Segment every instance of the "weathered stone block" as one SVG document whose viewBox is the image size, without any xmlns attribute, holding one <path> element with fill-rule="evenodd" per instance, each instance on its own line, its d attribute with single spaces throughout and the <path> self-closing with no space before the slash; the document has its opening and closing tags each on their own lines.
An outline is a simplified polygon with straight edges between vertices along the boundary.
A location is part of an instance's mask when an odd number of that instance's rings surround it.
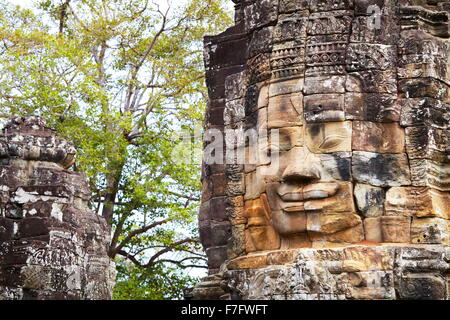
<svg viewBox="0 0 450 320">
<path fill-rule="evenodd" d="M 303 89 L 304 85 L 304 79 L 302 78 L 295 78 L 297 79 L 286 80 L 275 82 L 270 83 L 268 95 L 267 100 L 267 104 L 264 105 L 268 105 L 268 98 L 271 97 L 279 95 L 285 95 L 293 93 L 301 93 Z M 259 101 L 257 105 L 263 106 L 264 102 Z"/>
<path fill-rule="evenodd" d="M 306 122 L 310 123 L 321 122 L 345 121 L 344 104 L 344 95 L 334 94 L 324 94 L 322 95 L 312 95 L 304 97 L 304 115 Z"/>
<path fill-rule="evenodd" d="M 396 0 L 354 0 L 354 6 L 355 14 L 360 15 L 372 15 L 376 12 L 370 9 L 375 6 L 381 9 L 383 13 L 384 14 L 390 14 L 395 13 L 395 8 L 397 4 Z"/>
<path fill-rule="evenodd" d="M 424 187 L 394 187 L 389 190 L 386 195 L 386 215 L 393 215 L 397 216 L 401 215 L 405 216 L 430 217 L 439 217 L 444 219 L 448 219 L 450 211 L 450 196 L 446 193 L 436 190 Z"/>
<path fill-rule="evenodd" d="M 296 11 L 305 10 L 309 8 L 309 0 L 280 0 L 279 8 L 279 12 L 281 13 L 292 12 Z"/>
<path fill-rule="evenodd" d="M 226 187 L 226 195 L 230 197 L 232 197 L 241 196 L 245 194 L 245 185 L 244 176 L 245 175 L 241 174 L 241 179 L 237 180 L 228 180 Z"/>
<path fill-rule="evenodd" d="M 351 299 L 364 300 L 386 300 L 395 298 L 395 292 L 393 283 L 394 281 L 393 271 L 379 271 L 371 272 L 364 272 L 352 273 L 348 276 L 354 281 L 354 286 L 350 287 L 350 291 L 347 295 L 347 298 Z M 357 281 L 354 280 L 356 277 Z"/>
<path fill-rule="evenodd" d="M 231 230 L 231 237 L 227 239 L 227 254 L 229 259 L 233 259 L 243 254 L 245 254 L 246 250 L 246 241 L 245 228 L 245 224 L 241 224 L 237 225 L 232 225 Z"/>
<path fill-rule="evenodd" d="M 0 241 L 4 242 L 13 240 L 14 236 L 14 224 L 15 222 L 11 219 L 5 218 L 1 218 L 0 216 Z"/>
<path fill-rule="evenodd" d="M 306 44 L 306 65 L 307 67 L 305 75 L 307 77 L 341 75 L 345 75 L 345 69 L 346 53 L 348 45 L 348 34 L 330 34 L 326 35 L 322 35 L 308 36 Z"/>
<path fill-rule="evenodd" d="M 326 234 L 332 234 L 340 231 L 345 230 L 358 225 L 361 223 L 361 219 L 358 215 L 350 213 L 327 214 L 321 213 L 307 213 L 307 230 L 319 233 Z"/>
<path fill-rule="evenodd" d="M 278 234 L 277 234 L 272 226 L 254 226 L 256 227 L 251 227 L 246 230 L 247 243 L 246 247 L 248 252 L 259 251 L 271 250 L 275 250 L 280 248 L 280 238 Z"/>
<path fill-rule="evenodd" d="M 249 57 L 253 57 L 259 54 L 272 52 L 273 45 L 274 27 L 267 27 L 260 30 L 254 32 L 251 40 L 249 46 Z"/>
<path fill-rule="evenodd" d="M 418 274 L 410 274 L 405 276 L 400 279 L 400 284 L 398 292 L 400 299 L 417 300 L 441 300 L 445 299 L 446 292 L 445 288 L 446 286 L 445 282 L 441 276 L 434 275 Z"/>
<path fill-rule="evenodd" d="M 297 126 L 301 125 L 301 115 L 303 111 L 302 103 L 303 99 L 301 94 L 293 94 L 289 95 L 276 96 L 269 98 L 268 117 L 268 129 L 276 128 L 289 127 Z"/>
<path fill-rule="evenodd" d="M 378 123 L 366 121 L 353 121 L 352 150 L 382 153 L 403 153 L 405 150 L 405 130 L 397 123 Z"/>
<path fill-rule="evenodd" d="M 265 182 L 259 174 L 255 171 L 245 175 L 245 179 L 246 191 L 244 198 L 246 200 L 256 199 L 260 197 L 260 196 L 264 191 L 266 186 Z"/>
<path fill-rule="evenodd" d="M 245 74 L 242 72 L 240 72 L 226 77 L 225 82 L 225 95 L 226 101 L 229 101 L 239 99 L 244 97 L 244 94 L 246 90 L 246 85 L 247 85 L 245 77 Z"/>
<path fill-rule="evenodd" d="M 367 16 L 361 16 L 355 17 L 352 23 L 352 32 L 349 40 L 354 43 L 367 43 L 376 44 L 395 45 L 398 43 L 400 36 L 400 27 L 396 24 L 395 15 L 386 15 L 384 14 L 378 17 L 373 15 Z M 375 25 L 379 23 L 379 28 Z"/>
<path fill-rule="evenodd" d="M 228 219 L 232 225 L 238 225 L 247 223 L 247 218 L 245 217 L 244 204 L 244 198 L 243 196 L 239 196 L 237 197 L 227 197 L 226 200 L 226 212 Z"/>
<path fill-rule="evenodd" d="M 211 269 L 215 268 L 219 268 L 222 263 L 227 260 L 227 247 L 225 246 L 220 246 L 216 247 L 211 247 L 207 249 L 206 250 L 206 254 L 208 258 L 208 267 Z"/>
<path fill-rule="evenodd" d="M 319 0 L 315 1 L 309 0 L 310 5 L 309 9 L 313 12 L 329 11 L 336 10 L 346 10 L 353 9 L 353 6 L 354 0 Z"/>
<path fill-rule="evenodd" d="M 449 92 L 449 87 L 445 84 L 438 80 L 430 78 L 417 78 L 415 79 L 410 79 L 400 80 L 398 85 L 398 89 L 401 94 L 406 98 L 425 98 L 425 97 L 443 100 L 444 102 L 448 102 Z"/>
<path fill-rule="evenodd" d="M 410 127 L 406 128 L 406 147 L 408 155 L 410 159 L 428 159 L 440 162 L 450 162 L 450 130 L 445 130 L 422 126 L 423 127 Z"/>
<path fill-rule="evenodd" d="M 346 76 L 320 76 L 316 77 L 309 77 L 305 78 L 304 94 L 307 95 L 317 94 L 338 93 L 345 93 L 346 80 Z"/>
<path fill-rule="evenodd" d="M 209 201 L 212 197 L 212 189 L 211 182 L 209 179 L 205 179 L 202 183 L 202 199 L 201 197 L 202 202 L 204 202 Z"/>
<path fill-rule="evenodd" d="M 447 77 L 448 46 L 445 42 L 441 41 L 425 32 L 419 32 L 411 30 L 406 30 L 401 33 L 402 40 L 399 44 L 399 58 L 400 56 L 398 72 L 400 79 L 417 78 L 435 78 L 445 82 Z"/>
<path fill-rule="evenodd" d="M 358 151 L 353 152 L 352 165 L 353 177 L 359 182 L 381 187 L 411 185 L 411 176 L 409 168 L 409 163 L 406 154 L 382 154 Z"/>
<path fill-rule="evenodd" d="M 356 243 L 360 242 L 364 240 L 364 232 L 363 225 L 360 221 L 360 223 L 353 227 L 331 234 L 320 235 L 309 233 L 308 232 L 309 236 L 313 242 L 313 246 L 318 243 L 320 247 L 320 242 L 325 241 L 326 247 L 331 246 L 338 244 L 349 243 Z"/>
<path fill-rule="evenodd" d="M 301 13 L 283 14 L 279 15 L 277 25 L 274 31 L 274 42 L 285 42 L 293 40 L 301 41 L 301 39 L 306 39 L 306 30 L 308 22 L 308 15 L 304 12 L 299 12 Z"/>
<path fill-rule="evenodd" d="M 307 216 L 305 212 L 296 212 L 288 215 L 281 211 L 272 211 L 272 224 L 279 234 L 283 236 L 287 236 L 303 232 L 306 232 L 307 228 Z"/>
<path fill-rule="evenodd" d="M 242 99 L 227 101 L 225 105 L 225 108 L 221 109 L 216 109 L 216 113 L 221 113 L 220 117 L 222 120 L 222 124 L 226 125 L 235 124 L 245 119 L 245 115 L 244 100 Z M 211 122 L 211 118 L 209 124 L 217 126 L 218 122 Z M 214 114 L 211 111 L 210 114 Z"/>
<path fill-rule="evenodd" d="M 398 104 L 401 108 L 401 125 L 407 127 L 413 126 L 414 127 L 420 127 L 425 126 L 429 128 L 450 129 L 450 105 L 443 103 L 442 101 L 430 98 L 411 98 L 409 99 L 399 99 Z"/>
<path fill-rule="evenodd" d="M 304 146 L 304 132 L 303 127 L 285 127 L 279 129 L 279 144 L 278 151 L 282 152 L 284 151 L 288 151 L 295 147 L 300 147 Z M 272 152 L 276 151 L 276 146 L 271 145 Z"/>
<path fill-rule="evenodd" d="M 212 194 L 213 197 L 224 196 L 225 194 L 225 189 L 227 178 L 226 180 L 226 175 L 223 173 L 219 174 L 216 174 L 211 176 Z"/>
<path fill-rule="evenodd" d="M 401 106 L 396 101 L 396 96 L 388 94 L 378 94 L 374 93 L 370 94 L 360 93 L 347 93 L 345 96 L 345 112 L 347 120 L 356 120 L 378 122 L 398 122 L 400 119 Z"/>
<path fill-rule="evenodd" d="M 304 38 L 299 40 L 286 42 L 275 44 L 271 53 L 270 59 L 271 75 L 272 81 L 283 81 L 291 79 L 294 77 L 303 77 L 305 69 L 304 62 L 304 53 L 305 49 L 303 44 Z"/>
<path fill-rule="evenodd" d="M 450 164 L 446 163 L 441 163 L 430 160 L 422 159 L 411 159 L 410 162 L 411 167 L 412 183 L 415 186 L 427 186 L 443 191 L 450 191 L 450 184 L 448 180 L 450 176 Z"/>
<path fill-rule="evenodd" d="M 247 200 L 246 199 L 244 208 L 245 212 L 245 216 L 249 219 L 254 218 L 260 218 L 262 222 L 263 221 L 264 221 L 262 225 L 266 225 L 268 222 L 265 217 L 268 217 L 268 213 L 266 213 L 265 209 L 261 200 L 260 198 L 253 200 Z M 262 224 L 253 224 L 249 222 L 250 225 L 255 225 L 257 226 Z"/>
<path fill-rule="evenodd" d="M 381 229 L 383 237 L 383 242 L 390 243 L 410 243 L 410 238 L 411 218 L 402 216 L 382 216 L 381 219 Z"/>
<path fill-rule="evenodd" d="M 272 75 L 271 71 L 270 58 L 271 54 L 267 53 L 255 56 L 247 61 L 247 72 L 249 80 L 249 84 L 253 84 L 260 83 L 264 82 L 270 79 Z"/>
<path fill-rule="evenodd" d="M 373 217 L 381 217 L 384 213 L 384 203 L 386 198 L 386 194 L 383 188 L 357 183 L 355 187 L 354 193 L 358 209 L 366 218 Z"/>
<path fill-rule="evenodd" d="M 301 118 L 303 111 L 302 102 L 303 104 L 303 98 L 301 94 L 297 93 L 298 94 L 282 95 L 269 98 L 268 115 L 268 129 L 287 127 L 300 126 L 302 125 Z"/>
<path fill-rule="evenodd" d="M 383 236 L 381 226 L 381 217 L 377 217 L 375 218 L 368 218 L 364 219 L 364 223 L 365 239 L 367 241 L 379 243 L 383 242 Z"/>
<path fill-rule="evenodd" d="M 248 31 L 261 27 L 270 23 L 276 21 L 278 12 L 278 1 L 272 0 L 258 0 L 244 8 L 244 12 L 245 26 Z"/>
<path fill-rule="evenodd" d="M 263 253 L 264 254 L 257 254 L 246 256 L 240 257 L 232 260 L 227 263 L 227 269 L 230 270 L 238 270 L 253 269 L 257 269 L 266 267 L 268 262 L 267 259 L 267 255 Z"/>
<path fill-rule="evenodd" d="M 411 243 L 440 244 L 450 245 L 449 228 L 449 221 L 444 219 L 436 218 L 420 218 L 414 217 L 412 221 L 411 230 Z"/>
<path fill-rule="evenodd" d="M 318 158 L 324 170 L 322 172 L 323 174 L 322 179 L 336 180 L 351 181 L 351 152 L 336 152 L 336 153 L 324 154 L 317 155 L 317 159 Z"/>
<path fill-rule="evenodd" d="M 227 218 L 226 214 L 225 205 L 226 197 L 215 197 L 217 198 L 213 198 L 209 201 L 210 211 L 210 215 L 211 219 L 218 221 L 225 221 Z"/>
<path fill-rule="evenodd" d="M 313 193 L 317 190 L 323 190 L 329 188 L 337 188 L 337 193 L 325 199 L 314 199 L 307 201 L 304 205 L 306 211 L 313 211 L 318 210 L 324 213 L 328 213 L 332 214 L 339 213 L 356 213 L 355 205 L 352 197 L 351 197 L 353 189 L 352 183 L 348 182 L 343 182 L 337 181 L 334 183 L 329 184 L 325 183 L 319 183 L 303 187 L 303 193 L 307 195 L 309 191 Z"/>
</svg>

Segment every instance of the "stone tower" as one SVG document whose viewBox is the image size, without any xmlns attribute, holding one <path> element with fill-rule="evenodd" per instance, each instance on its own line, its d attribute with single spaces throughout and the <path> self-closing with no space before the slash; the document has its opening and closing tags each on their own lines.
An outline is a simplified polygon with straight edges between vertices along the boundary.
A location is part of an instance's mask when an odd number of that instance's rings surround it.
<svg viewBox="0 0 450 320">
<path fill-rule="evenodd" d="M 68 169 L 73 165 L 75 158 L 75 149 L 70 143 L 57 137 L 55 131 L 47 127 L 43 121 L 35 116 L 26 118 L 15 118 L 7 124 L 0 135 L 0 299 L 39 299 L 111 299 L 112 288 L 114 284 L 115 269 L 107 254 L 110 237 L 109 228 L 103 218 L 97 215 L 88 208 L 87 203 L 90 197 L 90 191 L 85 177 Z"/>
<path fill-rule="evenodd" d="M 201 239 L 209 260 L 210 276 L 192 292 L 195 299 L 449 299 L 450 188 L 449 3 L 445 0 L 236 0 L 236 25 L 220 35 L 205 38 L 205 57 L 209 102 L 207 110 L 202 205 L 199 217 Z M 220 152 L 222 139 L 226 148 Z"/>
</svg>

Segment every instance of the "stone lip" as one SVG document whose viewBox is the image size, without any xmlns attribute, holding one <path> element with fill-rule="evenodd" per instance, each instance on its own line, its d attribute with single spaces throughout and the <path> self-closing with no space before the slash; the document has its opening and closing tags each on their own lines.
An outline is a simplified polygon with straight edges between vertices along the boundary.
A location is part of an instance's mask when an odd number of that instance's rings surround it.
<svg viewBox="0 0 450 320">
<path fill-rule="evenodd" d="M 0 159 L 17 159 L 50 162 L 55 163 L 66 170 L 74 164 L 75 160 L 76 151 L 72 143 L 57 137 L 54 129 L 48 127 L 42 118 L 34 116 L 26 117 L 15 117 L 5 125 L 0 136 Z"/>
</svg>

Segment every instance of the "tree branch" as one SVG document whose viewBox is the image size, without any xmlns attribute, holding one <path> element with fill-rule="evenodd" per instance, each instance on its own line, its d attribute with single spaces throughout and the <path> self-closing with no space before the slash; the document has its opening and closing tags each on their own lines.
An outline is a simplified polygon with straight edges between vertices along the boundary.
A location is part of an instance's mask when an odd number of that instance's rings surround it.
<svg viewBox="0 0 450 320">
<path fill-rule="evenodd" d="M 114 257 L 128 242 L 132 240 L 132 238 L 138 235 L 146 232 L 151 229 L 156 227 L 167 223 L 173 220 L 174 219 L 164 219 L 166 220 L 159 221 L 147 226 L 143 227 L 132 232 L 115 248 L 111 248 L 110 257 L 114 258 Z"/>
<path fill-rule="evenodd" d="M 150 258 L 148 262 L 145 266 L 147 268 L 151 268 L 155 263 L 158 258 L 166 253 L 167 253 L 175 249 L 179 246 L 186 243 L 197 243 L 198 241 L 198 239 L 192 238 L 186 238 L 188 239 L 181 240 L 177 242 L 176 242 L 164 249 L 160 251 Z"/>
</svg>

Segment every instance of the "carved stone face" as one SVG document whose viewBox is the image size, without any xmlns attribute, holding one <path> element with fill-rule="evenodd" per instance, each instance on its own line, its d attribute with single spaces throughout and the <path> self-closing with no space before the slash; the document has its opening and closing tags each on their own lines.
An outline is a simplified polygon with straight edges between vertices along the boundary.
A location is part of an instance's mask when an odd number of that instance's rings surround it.
<svg viewBox="0 0 450 320">
<path fill-rule="evenodd" d="M 448 88 L 436 79 L 446 79 L 447 75 L 438 61 L 427 61 L 419 57 L 427 56 L 427 52 L 433 52 L 444 60 L 448 60 L 447 45 L 423 31 L 403 31 L 391 16 L 381 16 L 381 28 L 370 28 L 365 10 L 367 5 L 360 4 L 357 17 L 349 11 L 316 8 L 311 12 L 298 10 L 293 13 L 279 14 L 274 26 L 266 26 L 252 31 L 246 68 L 238 80 L 243 94 L 241 115 L 246 127 L 279 134 L 279 143 L 272 139 L 268 145 L 248 146 L 248 153 L 271 151 L 273 157 L 245 167 L 245 214 L 249 221 L 246 227 L 247 239 L 252 239 L 248 251 L 311 246 L 319 244 L 372 242 L 431 243 L 449 241 L 448 220 L 450 207 L 449 124 Z M 434 224 L 441 236 L 432 241 L 425 230 L 427 225 Z M 239 103 L 239 99 L 230 99 L 225 108 Z M 431 76 L 431 80 L 424 80 L 425 75 Z"/>
<path fill-rule="evenodd" d="M 359 241 L 363 240 L 361 218 L 357 215 L 353 197 L 353 186 L 351 182 L 351 122 L 346 121 L 308 124 L 304 115 L 304 105 L 305 99 L 308 107 L 319 109 L 325 115 L 334 116 L 337 112 L 313 104 L 331 105 L 334 97 L 330 97 L 328 101 L 307 99 L 299 92 L 271 96 L 266 99 L 262 96 L 271 90 L 260 89 L 257 128 L 261 130 L 268 129 L 269 137 L 270 163 L 258 163 L 255 170 L 249 174 L 247 198 L 258 197 L 261 192 L 260 203 L 266 213 L 266 217 L 273 229 L 281 238 L 281 245 L 287 247 L 294 241 L 297 245 L 310 246 L 307 233 L 313 236 L 333 234 L 359 225 Z M 285 84 L 281 82 L 275 85 L 280 91 L 289 91 L 289 83 Z M 259 148 L 264 145 L 259 139 Z M 260 152 L 267 152 L 263 147 Z M 304 82 L 299 78 L 298 83 Z M 267 107 L 263 106 L 267 100 Z"/>
<path fill-rule="evenodd" d="M 204 197 L 200 218 L 200 229 L 211 269 L 217 271 L 224 261 L 239 294 L 251 299 L 292 297 L 290 286 L 284 286 L 286 275 L 298 274 L 295 280 L 307 289 L 312 275 L 316 279 L 306 295 L 321 299 L 317 285 L 322 282 L 327 293 L 334 292 L 353 299 L 385 299 L 389 297 L 443 297 L 447 291 L 444 272 L 439 275 L 434 271 L 441 269 L 443 253 L 450 244 L 450 106 L 448 1 L 405 0 L 265 0 L 236 1 L 236 26 L 213 39 L 207 37 L 205 54 L 210 102 L 206 128 L 257 130 L 260 135 L 244 144 L 226 139 L 226 145 L 235 151 L 244 149 L 250 163 L 227 163 L 222 171 L 227 180 L 225 189 L 219 187 L 221 174 L 211 166 L 204 174 Z M 309 260 L 313 269 L 303 277 Z M 241 292 L 242 287 L 250 288 L 247 296 Z M 223 232 L 224 226 L 231 226 L 230 233 Z M 282 250 L 307 247 L 312 250 Z M 264 132 L 271 137 L 264 140 Z"/>
<path fill-rule="evenodd" d="M 352 183 L 336 180 L 333 176 L 346 177 L 349 173 L 345 167 L 327 167 L 326 161 L 336 164 L 339 160 L 338 156 L 321 153 L 311 153 L 307 146 L 298 143 L 293 146 L 284 141 L 293 141 L 298 136 L 304 135 L 305 126 L 291 127 L 287 130 L 280 130 L 279 135 L 283 145 L 279 155 L 272 160 L 278 162 L 279 168 L 275 177 L 270 169 L 256 171 L 264 175 L 261 179 L 267 181 L 266 190 L 267 198 L 272 216 L 272 222 L 275 229 L 280 235 L 289 235 L 308 231 L 324 231 L 324 221 L 320 221 L 314 218 L 319 214 L 354 213 L 355 209 L 352 194 Z M 345 138 L 338 132 L 332 131 L 330 132 L 316 132 L 321 137 L 313 136 L 321 141 L 319 145 L 332 147 L 342 143 Z M 344 227 L 336 225 L 333 231 L 339 231 Z M 359 221 L 355 217 L 352 221 Z"/>
</svg>

